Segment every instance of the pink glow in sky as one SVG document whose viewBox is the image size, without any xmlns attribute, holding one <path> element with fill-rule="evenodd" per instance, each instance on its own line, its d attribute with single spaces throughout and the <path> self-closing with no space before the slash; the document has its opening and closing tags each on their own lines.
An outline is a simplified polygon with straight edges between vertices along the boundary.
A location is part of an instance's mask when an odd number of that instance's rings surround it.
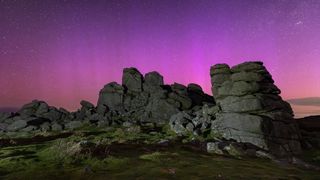
<svg viewBox="0 0 320 180">
<path fill-rule="evenodd" d="M 16 107 L 35 99 L 45 100 L 51 105 L 60 106 L 71 110 L 78 109 L 80 100 L 84 99 L 96 103 L 99 90 L 107 83 L 111 81 L 121 82 L 122 68 L 132 66 L 136 67 L 143 73 L 156 70 L 164 76 L 166 83 L 178 82 L 183 84 L 194 83 L 201 85 L 206 92 L 211 94 L 209 71 L 211 65 L 218 63 L 226 63 L 233 65 L 250 60 L 261 60 L 272 74 L 277 86 L 281 89 L 283 98 L 320 97 L 320 1 L 316 0 L 301 1 L 297 0 L 258 0 L 229 1 L 201 0 L 197 1 L 181 0 L 174 1 L 168 0 L 105 1 L 101 0 L 57 1 L 21 0 L 15 1 L 1 0 L 0 8 L 0 107 Z"/>
</svg>

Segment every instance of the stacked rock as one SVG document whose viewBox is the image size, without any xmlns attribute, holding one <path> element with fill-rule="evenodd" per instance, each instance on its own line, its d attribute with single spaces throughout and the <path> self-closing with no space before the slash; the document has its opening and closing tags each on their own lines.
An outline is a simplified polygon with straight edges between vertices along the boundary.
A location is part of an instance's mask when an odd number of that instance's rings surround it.
<svg viewBox="0 0 320 180">
<path fill-rule="evenodd" d="M 126 119 L 134 121 L 145 122 L 153 122 L 161 124 L 164 124 L 168 122 L 171 116 L 181 111 L 190 109 L 197 104 L 202 105 L 203 102 L 207 102 L 214 103 L 214 99 L 203 92 L 201 88 L 197 88 L 197 94 L 199 98 L 196 100 L 188 96 L 195 91 L 189 91 L 186 86 L 176 83 L 172 85 L 164 85 L 163 78 L 159 73 L 154 71 L 148 73 L 144 76 L 135 68 L 126 68 L 123 70 L 122 85 L 113 82 L 106 85 L 100 92 L 97 108 L 98 114 L 104 115 L 108 112 L 115 111 L 122 115 L 122 119 Z"/>
<path fill-rule="evenodd" d="M 241 142 L 249 142 L 261 148 L 269 151 L 280 156 L 288 154 L 297 154 L 301 151 L 299 130 L 296 125 L 293 119 L 293 113 L 290 105 L 279 96 L 280 90 L 273 84 L 274 82 L 270 74 L 263 65 L 263 62 L 246 62 L 230 68 L 227 64 L 220 64 L 212 66 L 210 72 L 212 83 L 212 91 L 218 106 L 222 110 L 216 115 L 216 119 L 212 123 L 212 130 L 226 139 L 232 139 Z"/>
<path fill-rule="evenodd" d="M 112 123 L 108 115 L 102 116 L 95 111 L 97 111 L 93 104 L 87 101 L 82 100 L 80 103 L 82 108 L 74 112 L 69 112 L 62 108 L 58 109 L 52 106 L 49 106 L 45 101 L 34 100 L 29 103 L 24 105 L 21 109 L 14 113 L 0 113 L 0 132 L 14 132 L 18 131 L 20 132 L 41 131 L 61 131 L 65 129 L 73 130 L 82 126 L 89 123 L 99 125 L 111 125 Z"/>
<path fill-rule="evenodd" d="M 1 122 L 2 126 L 1 131 L 5 132 L 12 131 L 23 131 L 25 132 L 37 130 L 46 131 L 51 129 L 56 130 L 56 129 L 60 130 L 63 128 L 59 124 L 59 120 L 66 118 L 67 114 L 63 111 L 57 109 L 57 108 L 50 106 L 46 103 L 42 101 L 35 100 L 25 105 L 16 113 L 12 113 L 8 116 L 2 118 Z"/>
</svg>

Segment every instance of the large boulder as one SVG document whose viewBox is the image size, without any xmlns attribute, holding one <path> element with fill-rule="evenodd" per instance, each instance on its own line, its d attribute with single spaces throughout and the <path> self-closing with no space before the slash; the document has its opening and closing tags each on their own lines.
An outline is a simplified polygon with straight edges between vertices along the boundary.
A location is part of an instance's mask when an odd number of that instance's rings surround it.
<svg viewBox="0 0 320 180">
<path fill-rule="evenodd" d="M 137 92 L 141 92 L 142 90 L 143 76 L 136 68 L 130 67 L 132 68 L 125 68 L 123 71 L 122 81 L 122 85 L 126 87 L 129 91 Z"/>
<path fill-rule="evenodd" d="M 158 73 L 159 72 L 154 71 L 152 72 L 150 72 L 145 75 L 143 86 L 143 90 L 148 92 L 153 93 L 153 91 L 157 91 L 157 90 L 161 89 L 160 86 L 164 85 L 163 76 Z"/>
<path fill-rule="evenodd" d="M 187 96 L 187 87 L 183 85 L 178 83 L 175 83 L 171 85 L 171 87 L 172 91 L 178 94 L 183 96 Z"/>
<path fill-rule="evenodd" d="M 40 102 L 36 112 L 34 113 L 38 116 L 42 116 L 40 115 L 47 113 L 49 111 L 49 107 L 47 103 L 45 102 Z"/>
<path fill-rule="evenodd" d="M 33 100 L 32 102 L 24 105 L 23 106 L 18 112 L 18 114 L 19 114 L 24 117 L 28 117 L 33 115 L 36 114 L 37 111 L 40 105 L 44 103 L 43 101 Z"/>
<path fill-rule="evenodd" d="M 255 93 L 259 91 L 259 85 L 255 82 L 238 81 L 234 82 L 229 80 L 227 81 L 225 81 L 218 90 L 218 95 L 222 97 L 231 96 L 241 96 Z"/>
<path fill-rule="evenodd" d="M 263 105 L 260 99 L 259 100 L 256 96 L 250 95 L 245 95 L 245 96 L 238 97 L 240 96 L 229 96 L 220 100 L 219 103 L 221 107 L 222 111 L 227 112 L 247 112 L 258 111 L 263 109 Z"/>
<path fill-rule="evenodd" d="M 115 82 L 112 82 L 104 86 L 104 88 L 100 91 L 99 96 L 97 107 L 97 109 L 98 113 L 103 114 L 105 114 L 108 109 L 113 109 L 111 110 L 118 109 L 122 109 L 123 107 L 123 99 L 124 89 L 122 86 Z"/>
<path fill-rule="evenodd" d="M 60 112 L 57 108 L 53 107 L 49 107 L 49 108 L 48 112 L 47 112 L 43 114 L 38 116 L 39 117 L 46 118 L 44 119 L 49 119 L 51 121 L 56 121 L 60 120 L 62 116 L 62 112 Z"/>
<path fill-rule="evenodd" d="M 265 137 L 269 131 L 264 132 L 265 124 L 264 120 L 262 117 L 255 115 L 235 113 L 219 113 L 216 118 L 212 123 L 212 128 L 216 132 L 220 134 L 227 139 L 231 139 L 235 140 L 239 142 L 249 142 L 261 148 L 267 149 L 267 143 Z"/>
<path fill-rule="evenodd" d="M 279 96 L 280 90 L 272 83 L 274 82 L 270 74 L 264 66 L 262 62 L 246 62 L 230 68 L 226 65 L 222 64 L 216 65 L 211 67 L 210 75 L 211 75 L 213 95 L 220 110 L 216 115 L 216 119 L 212 123 L 212 131 L 226 139 L 231 139 L 243 143 L 250 143 L 274 154 L 281 156 L 296 154 L 301 152 L 300 138 L 301 138 L 298 127 L 293 119 L 293 113 L 290 105 Z"/>
<path fill-rule="evenodd" d="M 144 115 L 141 120 L 143 121 L 150 122 L 154 122 L 159 124 L 163 124 L 168 123 L 169 120 L 171 116 L 179 112 L 179 110 L 173 105 L 169 103 L 166 100 L 162 99 L 152 99 L 148 104 L 145 109 Z"/>
</svg>

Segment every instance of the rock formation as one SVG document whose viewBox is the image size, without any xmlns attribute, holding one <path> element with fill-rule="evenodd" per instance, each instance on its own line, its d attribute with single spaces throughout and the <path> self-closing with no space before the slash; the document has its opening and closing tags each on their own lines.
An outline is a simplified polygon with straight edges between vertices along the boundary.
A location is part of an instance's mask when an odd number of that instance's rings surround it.
<svg viewBox="0 0 320 180">
<path fill-rule="evenodd" d="M 293 154 L 297 154 L 301 151 L 299 130 L 293 119 L 293 113 L 289 104 L 281 99 L 280 95 L 280 90 L 273 84 L 274 82 L 271 76 L 264 66 L 262 62 L 246 62 L 230 68 L 227 64 L 220 64 L 212 66 L 210 72 L 212 83 L 212 91 L 220 111 L 216 114 L 216 118 L 212 123 L 212 130 L 226 139 L 232 139 L 241 142 L 246 142 L 251 143 L 261 148 L 272 152 L 278 155 Z"/>
<path fill-rule="evenodd" d="M 107 84 L 100 92 L 97 108 L 98 113 L 102 115 L 109 111 L 113 111 L 122 114 L 124 118 L 137 122 L 154 122 L 160 124 L 164 124 L 168 122 L 171 116 L 182 110 L 186 110 L 190 109 L 195 105 L 201 105 L 205 102 L 214 103 L 214 99 L 207 95 L 202 91 L 201 87 L 193 88 L 196 85 L 191 86 L 190 91 L 183 85 L 176 83 L 172 85 L 163 85 L 163 77 L 157 72 L 152 72 L 148 73 L 144 76 L 135 68 L 126 68 L 123 70 L 122 85 L 120 85 L 114 82 Z"/>
<path fill-rule="evenodd" d="M 17 113 L 0 113 L 0 132 L 14 132 L 74 130 L 87 124 L 94 125 L 101 127 L 117 125 L 129 126 L 133 124 L 140 125 L 151 123 L 159 125 L 169 124 L 173 131 L 182 136 L 200 136 L 211 139 L 207 146 L 209 152 L 236 154 L 243 152 L 260 155 L 270 152 L 280 156 L 299 154 L 301 150 L 299 129 L 293 118 L 293 113 L 289 104 L 282 100 L 279 89 L 275 86 L 272 77 L 261 62 L 246 62 L 230 68 L 227 64 L 219 64 L 212 66 L 210 72 L 213 97 L 205 94 L 200 86 L 196 84 L 183 85 L 176 83 L 165 86 L 163 78 L 158 72 L 149 72 L 143 76 L 136 68 L 127 68 L 123 69 L 122 85 L 115 82 L 108 83 L 100 90 L 97 106 L 87 101 L 80 101 L 81 108 L 74 112 L 69 112 L 62 108 L 58 109 L 42 101 L 34 101 L 25 105 Z"/>
</svg>

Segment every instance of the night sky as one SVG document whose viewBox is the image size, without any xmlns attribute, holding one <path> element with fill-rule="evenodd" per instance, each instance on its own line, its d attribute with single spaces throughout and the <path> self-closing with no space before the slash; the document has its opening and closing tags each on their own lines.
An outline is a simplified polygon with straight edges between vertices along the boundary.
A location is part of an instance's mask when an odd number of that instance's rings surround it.
<svg viewBox="0 0 320 180">
<path fill-rule="evenodd" d="M 0 107 L 16 107 L 35 99 L 46 100 L 50 105 L 61 106 L 71 110 L 78 108 L 80 100 L 84 99 L 96 103 L 99 90 L 107 83 L 111 81 L 121 82 L 122 68 L 132 66 L 136 67 L 143 73 L 156 70 L 164 76 L 166 83 L 178 82 L 184 84 L 192 82 L 201 85 L 206 92 L 211 94 L 209 71 L 211 65 L 218 63 L 227 63 L 231 65 L 250 60 L 262 60 L 273 75 L 277 85 L 282 91 L 282 97 L 286 99 L 309 97 L 320 97 L 320 0 L 314 0 L 264 0 L 222 0 L 218 1 L 210 0 L 114 0 L 0 0 Z"/>
</svg>

